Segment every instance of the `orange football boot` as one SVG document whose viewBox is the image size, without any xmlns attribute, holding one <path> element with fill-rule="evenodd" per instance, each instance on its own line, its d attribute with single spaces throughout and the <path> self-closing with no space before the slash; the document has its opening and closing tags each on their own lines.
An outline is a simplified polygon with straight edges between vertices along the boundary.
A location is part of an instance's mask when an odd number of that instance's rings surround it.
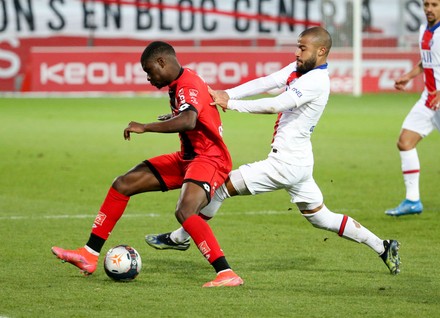
<svg viewBox="0 0 440 318">
<path fill-rule="evenodd" d="M 79 268 L 83 274 L 87 276 L 93 273 L 97 269 L 98 256 L 91 253 L 87 251 L 84 247 L 73 250 L 66 250 L 55 246 L 51 248 L 52 253 L 64 262 L 67 262 Z"/>
<path fill-rule="evenodd" d="M 232 287 L 239 286 L 244 284 L 243 280 L 239 277 L 236 273 L 229 269 L 229 270 L 222 271 L 218 273 L 216 278 L 212 281 L 208 282 L 203 285 L 203 287 Z"/>
</svg>

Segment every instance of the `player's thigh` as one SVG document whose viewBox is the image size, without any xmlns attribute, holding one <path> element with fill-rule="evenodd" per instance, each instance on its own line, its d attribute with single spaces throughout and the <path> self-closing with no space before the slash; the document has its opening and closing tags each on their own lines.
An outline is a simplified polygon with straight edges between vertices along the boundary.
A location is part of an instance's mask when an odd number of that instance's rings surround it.
<svg viewBox="0 0 440 318">
<path fill-rule="evenodd" d="M 406 130 L 414 132 L 418 134 L 423 138 L 428 135 L 436 128 L 434 124 L 433 119 L 436 112 L 424 106 L 423 101 L 419 100 L 413 107 L 408 114 L 405 119 L 402 125 L 402 131 Z"/>
<path fill-rule="evenodd" d="M 177 204 L 175 214 L 178 221 L 182 223 L 189 217 L 194 214 L 198 214 L 202 208 L 208 204 L 207 191 L 205 188 L 201 187 L 199 183 L 191 181 L 186 181 L 182 186 L 180 195 Z"/>
<path fill-rule="evenodd" d="M 144 161 L 145 163 L 154 175 L 158 181 L 160 186 L 159 190 L 164 191 L 172 190 L 181 188 L 183 181 L 185 172 L 185 168 L 181 158 L 178 153 L 171 153 L 154 157 Z"/>
<path fill-rule="evenodd" d="M 300 210 L 311 210 L 322 204 L 323 200 L 323 196 L 321 191 L 319 187 L 315 181 L 313 177 L 313 169 L 312 165 L 307 167 L 297 167 L 298 173 L 303 175 L 302 179 L 298 182 L 293 184 L 288 188 L 286 190 L 291 197 L 291 202 L 297 204 Z"/>
<path fill-rule="evenodd" d="M 228 176 L 229 171 L 225 170 L 220 167 L 214 162 L 206 158 L 197 158 L 197 157 L 189 163 L 186 168 L 183 183 L 191 182 L 198 185 L 202 189 L 206 192 L 207 203 L 210 201 L 215 192 L 215 190 L 223 184 Z"/>
<path fill-rule="evenodd" d="M 274 191 L 276 190 L 285 188 L 298 181 L 298 177 L 293 172 L 287 169 L 288 165 L 273 158 L 267 158 L 267 159 L 260 161 L 240 166 L 239 170 L 248 189 L 251 194 L 256 194 Z"/>
<path fill-rule="evenodd" d="M 196 158 L 187 165 L 179 199 L 176 208 L 176 218 L 182 223 L 190 216 L 193 214 L 197 214 L 209 203 L 217 188 L 222 184 L 223 184 L 228 175 L 227 171 L 220 168 L 213 162 L 204 158 Z"/>
<path fill-rule="evenodd" d="M 129 196 L 144 192 L 153 191 L 157 191 L 161 189 L 159 181 L 149 168 L 145 162 L 142 162 L 128 171 L 127 173 L 116 178 L 111 186 L 120 193 Z"/>
</svg>

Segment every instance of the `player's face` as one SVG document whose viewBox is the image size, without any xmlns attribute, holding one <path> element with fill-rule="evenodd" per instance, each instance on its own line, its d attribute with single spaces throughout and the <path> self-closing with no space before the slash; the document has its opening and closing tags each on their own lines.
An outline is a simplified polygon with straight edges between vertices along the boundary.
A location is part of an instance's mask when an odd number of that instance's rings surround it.
<svg viewBox="0 0 440 318">
<path fill-rule="evenodd" d="M 159 59 L 152 58 L 147 60 L 143 62 L 142 66 L 143 70 L 147 73 L 147 79 L 151 84 L 159 89 L 166 86 L 170 83 L 166 75 L 165 66 L 163 59 L 159 58 Z"/>
<path fill-rule="evenodd" d="M 424 3 L 424 12 L 426 16 L 428 23 L 429 26 L 432 26 L 439 22 L 440 22 L 440 0 L 424 0 L 423 5 Z"/>
<path fill-rule="evenodd" d="M 296 52 L 295 52 L 297 64 L 297 70 L 301 73 L 305 73 L 311 70 L 316 67 L 317 61 L 317 50 L 316 46 L 312 44 L 311 37 L 305 36 L 298 39 Z"/>
</svg>

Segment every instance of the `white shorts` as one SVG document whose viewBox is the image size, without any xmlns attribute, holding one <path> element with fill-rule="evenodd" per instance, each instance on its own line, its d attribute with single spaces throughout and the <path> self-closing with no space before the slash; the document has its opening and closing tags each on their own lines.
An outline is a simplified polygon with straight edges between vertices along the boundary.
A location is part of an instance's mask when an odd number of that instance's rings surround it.
<svg viewBox="0 0 440 318">
<path fill-rule="evenodd" d="M 248 189 L 253 195 L 261 193 L 271 192 L 280 189 L 284 189 L 289 193 L 292 203 L 301 203 L 300 209 L 303 210 L 315 208 L 323 203 L 323 196 L 318 186 L 313 178 L 313 166 L 297 166 L 287 164 L 272 157 L 269 157 L 264 160 L 240 166 L 239 170 Z"/>
<path fill-rule="evenodd" d="M 423 137 L 425 137 L 431 133 L 435 129 L 439 129 L 440 123 L 436 126 L 435 124 L 436 120 L 440 120 L 436 118 L 439 116 L 436 111 L 430 109 L 424 105 L 424 100 L 419 100 L 413 107 L 406 117 L 402 125 L 402 129 L 410 130 L 415 132 L 419 134 Z"/>
</svg>

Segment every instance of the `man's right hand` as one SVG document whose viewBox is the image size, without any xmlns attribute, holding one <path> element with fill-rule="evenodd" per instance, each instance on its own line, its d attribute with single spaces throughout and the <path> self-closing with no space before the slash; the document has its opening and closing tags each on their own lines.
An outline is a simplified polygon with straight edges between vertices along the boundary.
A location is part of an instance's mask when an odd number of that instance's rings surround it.
<svg viewBox="0 0 440 318">
<path fill-rule="evenodd" d="M 408 83 L 410 79 L 408 77 L 404 76 L 403 76 L 399 78 L 395 81 L 394 87 L 398 90 L 404 91 L 406 86 Z"/>
<path fill-rule="evenodd" d="M 215 102 L 211 102 L 210 105 L 215 105 L 221 107 L 223 110 L 224 111 L 228 108 L 227 106 L 229 99 L 230 99 L 228 94 L 223 90 L 213 90 L 209 87 L 208 86 L 208 91 L 209 93 L 212 97 L 214 101 Z"/>
</svg>

